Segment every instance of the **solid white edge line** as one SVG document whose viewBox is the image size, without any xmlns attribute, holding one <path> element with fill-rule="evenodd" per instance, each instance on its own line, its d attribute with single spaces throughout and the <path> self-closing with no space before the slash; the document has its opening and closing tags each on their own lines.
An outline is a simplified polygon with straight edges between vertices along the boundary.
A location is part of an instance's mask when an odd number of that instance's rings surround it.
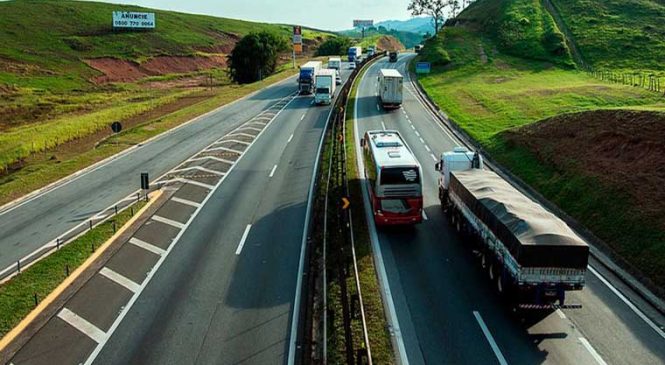
<svg viewBox="0 0 665 365">
<path fill-rule="evenodd" d="M 150 219 L 159 222 L 172 226 L 179 229 L 183 229 L 185 226 L 185 224 L 177 221 L 154 214 Z"/>
<path fill-rule="evenodd" d="M 588 341 L 587 339 L 583 337 L 579 337 L 578 339 L 591 355 L 594 359 L 599 365 L 608 365 L 592 346 Z"/>
<path fill-rule="evenodd" d="M 315 182 L 319 164 L 319 157 L 321 154 L 325 138 L 325 131 L 327 131 L 333 110 L 331 107 L 320 139 L 313 170 L 308 195 L 305 220 L 303 230 L 298 270 L 297 275 L 296 288 L 292 313 L 287 364 L 291 365 L 295 364 L 295 356 L 297 336 L 297 331 L 301 301 L 303 273 L 304 273 L 305 254 L 314 196 Z"/>
<path fill-rule="evenodd" d="M 186 205 L 197 208 L 198 207 L 201 205 L 200 203 L 196 202 L 186 199 L 181 198 L 174 196 L 173 196 L 169 199 L 172 201 Z"/>
<path fill-rule="evenodd" d="M 271 178 L 273 177 L 277 167 L 277 164 L 275 164 L 272 169 L 269 175 L 270 179 Z"/>
<path fill-rule="evenodd" d="M 137 292 L 133 295 L 115 320 L 106 334 L 102 342 L 99 343 L 88 357 L 84 365 L 91 365 L 99 354 L 107 342 L 134 304 L 142 292 L 149 283 L 155 274 L 166 259 L 169 254 L 178 242 L 181 236 L 186 232 L 187 228 L 193 221 L 206 203 L 212 196 L 217 189 L 226 179 L 237 164 L 246 154 L 242 154 L 235 163 L 230 168 L 226 175 L 222 177 L 204 199 L 201 204 L 191 216 L 185 225 L 185 229 L 180 230 L 167 249 L 150 271 L 148 273 L 146 278 Z M 291 101 L 296 99 L 294 94 L 289 101 L 284 106 L 275 116 L 271 121 L 271 124 L 285 108 L 289 105 Z M 263 133 L 263 131 L 267 130 L 269 125 L 266 125 L 266 128 L 260 132 L 252 143 L 256 142 Z M 251 144 L 247 149 L 248 151 L 251 147 Z"/>
<path fill-rule="evenodd" d="M 557 309 L 556 312 L 558 316 L 562 319 L 566 319 L 566 317 L 562 310 L 561 309 Z"/>
<path fill-rule="evenodd" d="M 389 325 L 392 327 L 392 336 L 397 346 L 396 350 L 399 363 L 403 365 L 409 364 L 405 346 L 402 336 L 398 318 L 390 287 L 378 237 L 373 219 L 373 214 L 369 207 L 369 197 L 365 180 L 364 169 L 364 162 L 357 156 L 362 156 L 362 151 L 360 148 L 359 143 L 355 143 L 356 153 L 356 161 L 361 181 L 362 191 L 364 202 L 364 206 L 374 258 L 374 262 L 377 268 L 377 275 L 380 281 L 379 285 L 382 290 L 381 292 L 384 304 L 387 308 Z M 358 133 L 358 96 L 354 101 L 354 132 L 356 141 L 360 140 Z M 357 82 L 362 83 L 365 79 L 364 77 Z M 358 90 L 360 90 L 362 85 L 359 85 Z"/>
<path fill-rule="evenodd" d="M 483 333 L 486 339 L 489 343 L 497 359 L 501 365 L 506 365 L 508 364 L 506 360 L 500 350 L 491 333 L 482 318 L 478 311 L 473 311 L 473 314 Z"/>
<path fill-rule="evenodd" d="M 94 341 L 98 344 L 105 340 L 106 334 L 102 330 L 82 317 L 73 312 L 64 306 L 61 311 L 56 316 L 61 319 L 67 323 L 80 332 L 84 334 Z"/>
<path fill-rule="evenodd" d="M 197 121 L 247 99 L 263 91 L 287 82 L 287 81 L 296 76 L 292 76 L 270 85 L 265 88 L 255 91 L 233 101 L 191 119 L 171 129 L 165 131 L 142 142 L 135 147 L 131 147 L 119 152 L 81 170 L 75 172 L 44 187 L 17 199 L 13 201 L 0 206 L 0 216 L 1 216 L 37 198 L 79 179 L 80 178 L 101 168 L 118 159 L 123 157 L 128 154 L 135 151 L 141 147 L 153 142 L 173 133 L 182 128 Z M 285 98 L 290 96 L 290 94 L 283 97 Z"/>
<path fill-rule="evenodd" d="M 139 284 L 107 267 L 103 267 L 99 272 L 99 274 L 131 291 L 133 293 L 137 292 L 141 286 Z"/>
<path fill-rule="evenodd" d="M 236 255 L 240 255 L 240 253 L 241 253 L 249 233 L 252 226 L 251 224 L 248 224 L 245 229 L 237 248 L 235 252 Z"/>
<path fill-rule="evenodd" d="M 422 211 L 422 216 L 424 220 L 428 220 L 428 217 L 424 209 Z"/>
<path fill-rule="evenodd" d="M 594 268 L 589 265 L 588 269 L 602 282 L 618 297 L 636 314 L 661 337 L 665 340 L 665 332 L 661 329 L 649 318 L 640 310 L 617 289 L 613 286 L 598 272 Z"/>
<path fill-rule="evenodd" d="M 132 237 L 128 242 L 147 251 L 151 252 L 160 256 L 164 255 L 166 251 L 163 249 L 157 246 L 141 240 L 135 237 Z"/>
</svg>

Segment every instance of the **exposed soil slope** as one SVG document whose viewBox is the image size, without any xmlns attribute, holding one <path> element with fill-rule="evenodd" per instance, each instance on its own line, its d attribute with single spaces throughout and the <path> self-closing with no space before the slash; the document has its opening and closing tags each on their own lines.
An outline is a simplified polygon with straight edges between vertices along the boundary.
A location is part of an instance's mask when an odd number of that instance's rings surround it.
<svg viewBox="0 0 665 365">
<path fill-rule="evenodd" d="M 225 55 L 220 54 L 207 57 L 199 56 L 160 56 L 154 57 L 142 63 L 106 57 L 85 60 L 86 63 L 93 68 L 103 73 L 103 75 L 94 77 L 90 80 L 98 84 L 110 82 L 130 82 L 135 81 L 147 76 L 165 75 L 176 73 L 184 73 L 215 68 L 225 68 L 227 64 Z"/>
</svg>

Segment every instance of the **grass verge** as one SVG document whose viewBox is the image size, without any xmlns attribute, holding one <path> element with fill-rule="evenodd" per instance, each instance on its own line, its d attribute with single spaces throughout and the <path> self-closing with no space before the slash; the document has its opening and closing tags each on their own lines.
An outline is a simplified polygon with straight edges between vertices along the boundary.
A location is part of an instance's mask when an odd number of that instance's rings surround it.
<svg viewBox="0 0 665 365">
<path fill-rule="evenodd" d="M 113 228 L 114 222 L 117 231 L 132 218 L 133 213 L 139 211 L 147 202 L 141 201 L 94 228 L 72 242 L 39 261 L 8 281 L 0 285 L 0 338 L 5 335 L 36 307 L 35 296 L 39 302 L 48 295 L 67 277 L 67 272 L 71 273 L 78 267 L 102 244 L 112 237 L 115 232 Z"/>
</svg>

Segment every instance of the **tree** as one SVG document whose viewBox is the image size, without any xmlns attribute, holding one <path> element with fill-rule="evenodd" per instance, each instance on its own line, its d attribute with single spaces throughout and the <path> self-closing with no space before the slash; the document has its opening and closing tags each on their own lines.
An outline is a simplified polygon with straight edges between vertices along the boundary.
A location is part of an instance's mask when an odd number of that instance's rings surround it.
<svg viewBox="0 0 665 365">
<path fill-rule="evenodd" d="M 457 16 L 458 12 L 459 9 L 460 11 L 460 4 L 458 0 L 448 0 L 447 5 L 450 6 L 451 10 L 450 8 L 451 17 L 454 18 Z"/>
<path fill-rule="evenodd" d="M 352 42 L 350 38 L 341 36 L 339 37 L 330 37 L 319 46 L 316 53 L 317 56 L 340 55 L 346 54 L 348 49 L 351 45 Z"/>
<path fill-rule="evenodd" d="M 411 1 L 407 9 L 411 11 L 413 16 L 428 15 L 432 17 L 433 19 L 435 29 L 435 33 L 438 32 L 443 25 L 444 17 L 444 10 L 450 3 L 446 0 L 411 0 Z"/>
<path fill-rule="evenodd" d="M 271 74 L 275 71 L 279 54 L 288 50 L 288 42 L 286 38 L 271 32 L 263 31 L 258 33 L 251 33 L 243 37 L 236 45 L 228 58 L 229 73 L 232 79 L 239 83 L 247 83 L 259 80 Z"/>
</svg>

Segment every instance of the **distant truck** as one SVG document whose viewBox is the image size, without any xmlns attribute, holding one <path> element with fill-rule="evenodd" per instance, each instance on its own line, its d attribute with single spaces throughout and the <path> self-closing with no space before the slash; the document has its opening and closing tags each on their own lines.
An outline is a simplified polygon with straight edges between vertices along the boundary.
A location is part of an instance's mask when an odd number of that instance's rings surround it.
<svg viewBox="0 0 665 365">
<path fill-rule="evenodd" d="M 300 94 L 309 94 L 313 93 L 315 85 L 316 76 L 322 67 L 322 61 L 309 61 L 300 67 L 300 71 L 298 79 L 299 89 Z"/>
<path fill-rule="evenodd" d="M 326 104 L 331 104 L 332 100 L 333 100 L 336 87 L 336 79 L 337 71 L 333 69 L 321 69 L 317 75 L 316 79 L 315 98 L 315 102 L 317 105 Z"/>
<path fill-rule="evenodd" d="M 423 45 L 419 45 L 421 44 L 417 45 L 414 48 L 415 53 L 420 54 L 423 48 Z"/>
<path fill-rule="evenodd" d="M 355 62 L 361 57 L 362 53 L 362 47 L 356 46 L 348 48 L 348 61 L 351 62 Z"/>
<path fill-rule="evenodd" d="M 398 51 L 390 51 L 389 54 L 389 62 L 393 63 L 397 62 L 398 58 Z"/>
<path fill-rule="evenodd" d="M 378 86 L 377 95 L 382 106 L 386 109 L 391 109 L 398 108 L 401 106 L 403 98 L 403 76 L 395 69 L 381 69 L 378 78 Z"/>
<path fill-rule="evenodd" d="M 452 151 L 443 153 L 435 168 L 440 172 L 439 185 L 439 197 L 446 216 L 455 229 L 465 236 L 464 242 L 474 246 L 479 253 L 482 267 L 486 269 L 498 292 L 522 309 L 576 308 L 580 305 L 565 305 L 565 295 L 567 291 L 580 290 L 584 287 L 589 248 L 563 221 L 523 194 L 495 173 L 484 169 L 481 156 L 462 147 L 457 147 Z"/>
<path fill-rule="evenodd" d="M 372 57 L 375 53 L 375 47 L 371 46 L 369 47 L 368 47 L 367 51 L 367 55 L 368 57 Z"/>
<path fill-rule="evenodd" d="M 328 61 L 328 67 L 329 69 L 333 69 L 340 70 L 341 68 L 341 64 L 342 62 L 340 57 L 330 57 Z"/>
</svg>

